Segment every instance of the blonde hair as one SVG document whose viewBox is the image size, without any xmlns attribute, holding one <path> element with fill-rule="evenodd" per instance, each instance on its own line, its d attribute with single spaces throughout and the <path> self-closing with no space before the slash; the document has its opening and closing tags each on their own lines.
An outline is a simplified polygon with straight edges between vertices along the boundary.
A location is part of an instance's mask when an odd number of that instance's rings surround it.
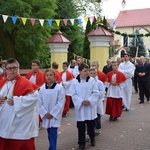
<svg viewBox="0 0 150 150">
<path fill-rule="evenodd" d="M 47 68 L 44 74 L 45 76 L 47 72 L 51 72 L 55 77 L 56 75 L 55 70 L 51 68 L 48 69 Z"/>
</svg>

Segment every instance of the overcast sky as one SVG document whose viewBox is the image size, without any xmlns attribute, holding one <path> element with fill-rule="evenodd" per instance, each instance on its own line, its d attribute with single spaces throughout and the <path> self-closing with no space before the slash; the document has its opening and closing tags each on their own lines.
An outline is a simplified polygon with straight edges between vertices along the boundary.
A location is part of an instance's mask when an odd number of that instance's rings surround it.
<svg viewBox="0 0 150 150">
<path fill-rule="evenodd" d="M 103 0 L 102 6 L 101 4 L 103 10 L 102 12 L 102 16 L 106 16 L 105 17 L 110 19 L 114 19 L 118 16 L 119 12 L 123 10 L 122 7 L 122 0 Z M 137 9 L 144 8 L 150 8 L 150 0 L 124 0 L 126 1 L 126 5 L 125 10 Z"/>
</svg>

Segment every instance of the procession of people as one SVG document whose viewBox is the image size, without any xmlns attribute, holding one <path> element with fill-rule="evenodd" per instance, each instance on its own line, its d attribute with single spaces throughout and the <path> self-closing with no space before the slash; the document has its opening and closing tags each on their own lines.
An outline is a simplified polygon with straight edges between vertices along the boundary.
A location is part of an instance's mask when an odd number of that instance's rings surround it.
<svg viewBox="0 0 150 150">
<path fill-rule="evenodd" d="M 99 70 L 99 62 L 95 61 L 91 63 L 91 67 L 85 63 L 83 63 L 81 57 L 71 60 L 70 64 L 67 62 L 63 62 L 62 67 L 63 68 L 61 72 L 58 71 L 58 62 L 52 62 L 52 68 L 48 69 L 43 73 L 40 69 L 40 60 L 33 60 L 31 63 L 32 70 L 24 77 L 19 74 L 20 67 L 19 63 L 16 59 L 12 58 L 5 60 L 1 60 L 0 87 L 0 123 L 1 121 L 0 130 L 0 150 L 35 150 L 34 138 L 37 137 L 40 131 L 39 127 L 40 123 L 47 131 L 49 143 L 49 150 L 57 150 L 57 145 L 58 129 L 61 125 L 61 120 L 69 114 L 69 108 L 72 102 L 75 110 L 78 134 L 78 140 L 77 138 L 78 145 L 77 150 L 81 150 L 85 149 L 86 141 L 86 133 L 89 137 L 91 146 L 95 147 L 96 143 L 95 136 L 100 135 L 101 125 L 102 127 L 101 118 L 104 114 L 109 115 L 109 121 L 116 121 L 121 117 L 123 108 L 126 111 L 130 111 L 130 106 L 132 98 L 132 85 L 135 85 L 134 80 L 135 75 L 137 79 L 137 84 L 135 92 L 139 94 L 139 104 L 144 103 L 145 96 L 148 102 L 149 101 L 150 65 L 146 60 L 144 56 L 140 56 L 138 64 L 131 62 L 129 54 L 124 54 L 124 61 L 119 63 L 117 60 L 112 60 L 108 58 L 106 67 L 105 65 L 102 71 Z M 104 104 L 106 101 L 106 109 Z"/>
</svg>

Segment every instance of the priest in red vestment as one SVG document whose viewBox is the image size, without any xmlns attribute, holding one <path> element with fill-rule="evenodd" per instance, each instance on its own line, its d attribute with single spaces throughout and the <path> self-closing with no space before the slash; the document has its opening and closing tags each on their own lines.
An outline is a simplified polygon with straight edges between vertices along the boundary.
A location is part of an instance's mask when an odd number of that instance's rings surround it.
<svg viewBox="0 0 150 150">
<path fill-rule="evenodd" d="M 107 80 L 108 84 L 107 98 L 106 109 L 106 114 L 110 115 L 109 120 L 111 121 L 115 121 L 121 116 L 122 112 L 122 95 L 123 89 L 125 85 L 124 83 L 126 79 L 125 75 L 122 72 L 118 71 L 118 65 L 116 61 L 112 62 L 112 65 L 113 71 L 112 71 L 107 74 L 108 82 Z"/>
<path fill-rule="evenodd" d="M 0 150 L 35 150 L 34 137 L 38 137 L 38 115 L 37 111 L 38 93 L 38 86 L 37 86 L 25 78 L 19 75 L 19 64 L 17 60 L 13 58 L 9 58 L 6 62 L 6 68 L 7 76 L 4 80 L 0 80 Z"/>
</svg>

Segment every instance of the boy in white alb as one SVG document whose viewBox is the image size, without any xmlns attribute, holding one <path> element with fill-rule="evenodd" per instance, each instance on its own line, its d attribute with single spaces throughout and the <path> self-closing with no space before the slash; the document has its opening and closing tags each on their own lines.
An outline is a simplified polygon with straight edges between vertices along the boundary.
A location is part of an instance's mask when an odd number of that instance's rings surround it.
<svg viewBox="0 0 150 150">
<path fill-rule="evenodd" d="M 81 150 L 85 149 L 85 135 L 86 127 L 87 125 L 87 130 L 91 140 L 91 145 L 94 146 L 95 146 L 95 133 L 94 129 L 95 127 L 95 121 L 94 121 L 97 116 L 97 111 L 96 107 L 99 96 L 99 92 L 94 79 L 88 76 L 88 69 L 89 69 L 87 64 L 82 63 L 82 64 L 79 65 L 79 70 L 80 74 L 74 79 L 73 80 L 71 86 L 71 94 L 72 98 L 75 108 L 77 124 L 78 132 L 78 142 L 79 146 L 77 150 Z"/>
<path fill-rule="evenodd" d="M 104 114 L 103 108 L 103 104 L 105 92 L 105 88 L 103 82 L 102 82 L 96 78 L 97 74 L 97 69 L 93 67 L 94 68 L 90 68 L 89 73 L 90 77 L 93 77 L 95 79 L 97 87 L 98 87 L 99 93 L 99 99 L 97 103 L 97 117 L 95 121 L 96 125 L 95 135 L 96 133 L 96 135 L 100 134 L 101 124 L 101 116 L 105 115 Z"/>
<path fill-rule="evenodd" d="M 49 142 L 50 143 L 49 150 L 56 150 L 57 144 L 57 131 L 58 127 L 60 127 L 62 116 L 62 112 L 64 105 L 65 96 L 63 88 L 61 84 L 56 83 L 55 78 L 55 70 L 51 69 L 47 69 L 45 72 L 46 83 L 42 86 L 41 87 L 39 91 L 39 112 L 40 116 L 42 119 L 42 126 L 47 129 Z"/>
</svg>

